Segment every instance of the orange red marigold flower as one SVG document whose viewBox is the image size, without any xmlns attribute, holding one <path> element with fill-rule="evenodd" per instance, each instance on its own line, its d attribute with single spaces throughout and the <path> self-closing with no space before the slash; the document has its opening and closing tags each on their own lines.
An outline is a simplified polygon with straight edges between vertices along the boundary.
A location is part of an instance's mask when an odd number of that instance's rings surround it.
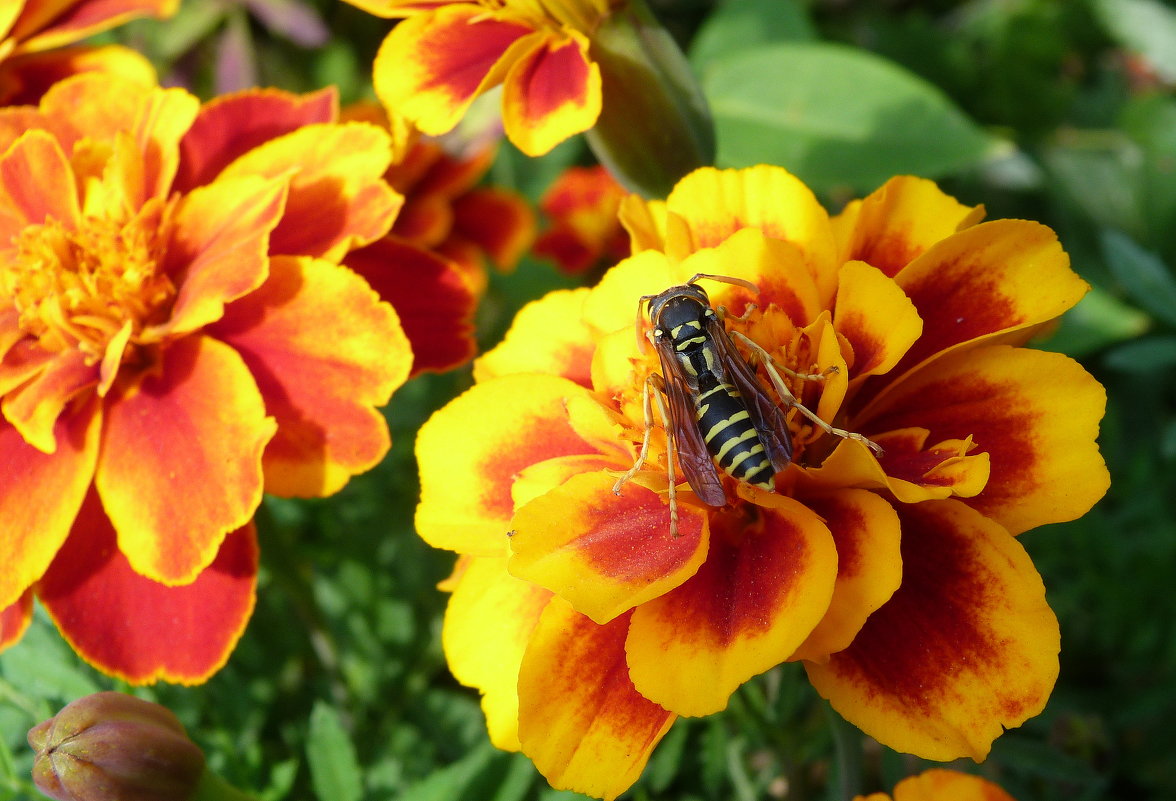
<svg viewBox="0 0 1176 801">
<path fill-rule="evenodd" d="M 603 166 L 573 167 L 563 172 L 546 192 L 540 202 L 540 208 L 550 221 L 550 227 L 540 234 L 533 249 L 534 254 L 555 262 L 562 271 L 573 275 L 585 273 L 602 264 L 610 266 L 629 254 L 628 237 L 620 223 L 617 214 L 621 201 L 627 194 Z"/>
<path fill-rule="evenodd" d="M 506 134 L 525 154 L 541 156 L 561 141 L 594 125 L 601 110 L 601 72 L 589 55 L 589 37 L 610 11 L 606 0 L 348 0 L 378 17 L 404 18 L 387 36 L 376 58 L 373 77 L 377 94 L 387 107 L 405 115 L 424 133 L 435 135 L 451 131 L 477 96 L 500 84 L 504 86 L 502 106 Z"/>
<path fill-rule="evenodd" d="M 962 205 L 926 181 L 902 176 L 831 218 L 801 182 L 780 168 L 760 167 L 738 171 L 698 170 L 681 181 L 664 203 L 627 199 L 621 208 L 635 252 L 593 288 L 555 292 L 523 308 L 502 344 L 475 362 L 476 385 L 430 418 L 417 439 L 422 489 L 416 527 L 429 543 L 461 553 L 442 636 L 454 676 L 481 691 L 491 738 L 499 747 L 523 750 L 553 785 L 611 799 L 630 786 L 675 718 L 721 711 L 739 684 L 785 661 L 802 661 L 813 685 L 847 719 L 892 748 L 939 760 L 984 757 L 996 736 L 1041 711 L 1057 678 L 1058 628 L 1036 569 L 1014 535 L 1041 524 L 1077 518 L 1105 493 L 1109 477 L 1095 443 L 1105 392 L 1078 364 L 1061 355 L 1021 347 L 1086 292 L 1051 230 L 1024 220 L 980 222 L 983 210 Z M 781 367 L 825 379 L 789 379 L 790 390 L 826 422 L 868 437 L 884 449 L 879 457 L 861 442 L 828 435 L 793 410 L 786 417 L 795 452 L 770 493 L 724 476 L 727 506 L 707 507 L 683 484 L 677 488 L 679 537 L 670 536 L 666 442 L 659 417 L 644 467 L 615 495 L 614 483 L 633 463 L 645 429 L 641 390 L 650 374 L 661 370 L 652 348 L 638 346 L 632 325 L 638 298 L 684 283 L 697 272 L 743 279 L 759 289 L 704 281 L 715 306 L 727 309 L 726 325 L 764 348 Z"/>
<path fill-rule="evenodd" d="M 43 0 L 13 0 L 6 3 L 0 15 L 0 105 L 35 103 L 49 86 L 66 76 L 87 71 L 105 71 L 140 80 L 154 80 L 154 70 L 146 59 L 128 48 L 117 46 L 66 46 L 140 16 L 168 17 L 178 8 L 178 0 L 66 0 L 62 3 Z"/>
<path fill-rule="evenodd" d="M 477 185 L 492 165 L 496 147 L 483 145 L 467 155 L 451 155 L 439 141 L 416 135 L 401 118 L 390 119 L 376 105 L 363 103 L 344 108 L 343 119 L 372 121 L 390 130 L 398 146 L 394 147 L 394 161 L 384 178 L 405 200 L 389 234 L 373 243 L 350 253 L 344 262 L 367 280 L 384 299 L 392 302 L 413 345 L 413 373 L 449 370 L 467 362 L 475 353 L 473 316 L 487 285 L 487 261 L 500 270 L 512 270 L 534 239 L 535 219 L 531 207 L 521 195 L 502 188 Z"/>
<path fill-rule="evenodd" d="M 6 569 L 0 575 L 0 644 L 27 622 L 30 592 L 36 592 L 67 639 L 92 665 L 131 681 L 200 681 L 222 665 L 250 615 L 258 552 L 251 520 L 264 490 L 286 495 L 327 495 L 382 458 L 389 444 L 386 422 L 376 409 L 408 375 L 412 355 L 394 310 L 339 259 L 387 233 L 401 200 L 381 178 L 390 161 L 388 134 L 371 125 L 335 123 L 334 95 L 250 91 L 201 105 L 192 95 L 91 72 L 60 82 L 36 106 L 0 109 L 0 439 L 0 523 Z"/>
</svg>

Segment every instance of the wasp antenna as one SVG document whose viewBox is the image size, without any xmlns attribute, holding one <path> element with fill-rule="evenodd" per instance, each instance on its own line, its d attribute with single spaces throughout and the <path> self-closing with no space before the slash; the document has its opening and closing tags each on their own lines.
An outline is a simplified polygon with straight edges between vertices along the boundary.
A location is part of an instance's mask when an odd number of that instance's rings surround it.
<svg viewBox="0 0 1176 801">
<path fill-rule="evenodd" d="M 715 274 L 697 273 L 687 281 L 687 285 L 693 285 L 697 281 L 703 279 L 707 279 L 742 287 L 748 289 L 754 293 L 759 294 L 759 289 L 757 285 L 745 279 L 729 276 L 724 276 Z"/>
</svg>

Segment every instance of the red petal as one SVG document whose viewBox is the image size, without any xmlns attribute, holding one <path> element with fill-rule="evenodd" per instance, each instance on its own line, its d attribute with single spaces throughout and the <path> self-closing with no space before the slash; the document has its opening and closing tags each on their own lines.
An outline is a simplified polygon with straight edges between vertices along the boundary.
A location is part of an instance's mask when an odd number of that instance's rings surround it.
<svg viewBox="0 0 1176 801">
<path fill-rule="evenodd" d="M 95 495 L 91 493 L 67 542 L 39 586 L 38 595 L 67 640 L 81 656 L 100 670 L 135 684 L 151 683 L 159 679 L 186 684 L 202 683 L 226 662 L 252 613 L 259 551 L 252 522 L 226 537 L 212 563 L 189 585 L 171 588 L 137 575 L 117 547 L 115 534 Z"/>
<path fill-rule="evenodd" d="M 624 647 L 629 622 L 627 614 L 602 627 L 574 611 L 567 603 L 555 598 L 546 607 L 525 654 L 519 678 L 519 735 L 523 750 L 554 788 L 575 790 L 611 801 L 638 779 L 651 752 L 677 717 L 641 696 L 630 682 Z"/>
<path fill-rule="evenodd" d="M 239 356 L 224 344 L 202 336 L 177 341 L 165 350 L 156 370 L 139 374 L 134 382 L 116 386 L 108 399 L 101 454 L 94 479 L 103 504 L 119 535 L 119 546 L 139 573 L 170 584 L 188 583 L 211 562 L 226 533 L 249 522 L 262 495 L 261 452 L 275 430 L 251 375 Z"/>
<path fill-rule="evenodd" d="M 385 454 L 390 444 L 385 418 L 372 407 L 383 405 L 407 377 L 412 358 L 408 343 L 392 308 L 380 300 L 362 278 L 345 267 L 324 260 L 277 257 L 272 260 L 270 276 L 261 288 L 227 308 L 224 319 L 208 331 L 233 346 L 248 365 L 265 401 L 266 411 L 278 421 L 278 431 L 265 453 L 266 489 L 284 495 L 317 496 L 336 492 L 353 475 L 373 467 Z"/>
<path fill-rule="evenodd" d="M 764 508 L 742 503 L 729 512 L 711 513 L 711 547 L 703 565 L 694 576 L 673 590 L 635 609 L 627 643 L 631 678 L 643 696 L 681 715 L 705 715 L 724 709 L 732 692 L 744 681 L 787 660 L 828 611 L 837 572 L 837 556 L 830 532 L 814 513 L 789 497 L 767 496 Z"/>
<path fill-rule="evenodd" d="M 0 610 L 0 651 L 19 641 L 31 620 L 33 608 L 33 593 L 29 589 L 20 598 L 8 606 Z"/>
<path fill-rule="evenodd" d="M 4 568 L 0 572 L 0 606 L 9 606 L 43 574 L 66 539 L 92 480 L 98 454 L 102 415 L 97 397 L 59 418 L 55 428 L 56 452 L 45 454 L 26 443 L 11 425 L 0 424 L 0 537 L 4 550 Z"/>
<path fill-rule="evenodd" d="M 337 117 L 337 90 L 332 87 L 305 95 L 297 95 L 275 89 L 253 90 L 216 98 L 202 107 L 196 120 L 180 143 L 181 156 L 180 167 L 175 184 L 179 191 L 186 192 L 197 186 L 209 183 L 232 161 L 264 143 L 309 124 L 331 122 Z"/>
<path fill-rule="evenodd" d="M 866 623 L 848 649 L 833 655 L 827 665 L 805 664 L 815 687 L 845 718 L 890 747 L 931 759 L 948 760 L 966 756 L 981 760 L 1004 729 L 1017 726 L 1042 710 L 1058 675 L 1059 624 L 1045 601 L 1044 587 L 1026 552 L 1003 528 L 957 501 L 947 500 L 900 506 L 903 585 Z"/>
<path fill-rule="evenodd" d="M 391 303 L 411 344 L 413 358 L 412 375 L 427 371 L 441 372 L 465 364 L 476 351 L 473 320 L 477 298 L 463 271 L 452 263 L 424 249 L 387 237 L 347 255 L 345 263 L 368 281 L 382 299 Z"/>
</svg>

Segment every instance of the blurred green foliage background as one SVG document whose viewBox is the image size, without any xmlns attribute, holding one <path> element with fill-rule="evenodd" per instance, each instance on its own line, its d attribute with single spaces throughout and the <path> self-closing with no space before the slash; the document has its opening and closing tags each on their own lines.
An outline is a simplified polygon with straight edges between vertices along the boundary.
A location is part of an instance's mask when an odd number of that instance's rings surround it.
<svg viewBox="0 0 1176 801">
<path fill-rule="evenodd" d="M 1044 714 L 998 740 L 986 764 L 958 766 L 994 778 L 1020 801 L 1176 798 L 1176 579 L 1176 321 L 1176 7 L 1156 0 L 972 0 L 968 2 L 881 0 L 650 0 L 655 12 L 687 50 L 717 119 L 720 166 L 777 162 L 809 182 L 833 210 L 902 171 L 934 178 L 966 204 L 985 204 L 989 218 L 1027 217 L 1052 226 L 1093 291 L 1042 346 L 1078 357 L 1109 391 L 1101 442 L 1114 482 L 1106 499 L 1082 520 L 1030 532 L 1022 540 L 1040 569 L 1063 631 L 1061 679 Z M 452 568 L 452 555 L 432 551 L 415 537 L 411 523 L 417 492 L 412 438 L 422 421 L 471 381 L 463 371 L 419 378 L 397 393 L 387 410 L 395 444 L 384 464 L 324 502 L 265 501 L 259 519 L 263 561 L 256 614 L 228 667 L 203 687 L 160 686 L 132 691 L 173 708 L 224 778 L 264 799 L 486 801 L 579 798 L 550 790 L 525 758 L 490 747 L 475 694 L 452 681 L 440 652 L 439 629 L 445 598 L 434 586 Z M 889 788 L 921 763 L 871 743 L 829 711 L 795 665 L 784 665 L 741 689 L 726 714 L 676 724 L 629 797 L 636 799 L 842 799 L 844 765 L 860 765 L 863 791 Z M 370 95 L 370 64 L 388 23 L 331 0 L 186 0 L 176 19 L 133 23 L 104 38 L 135 46 L 155 61 L 166 80 L 188 83 L 203 96 L 253 83 L 302 91 L 337 84 L 345 102 Z M 40 612 L 25 639 L 0 658 L 0 799 L 33 799 L 24 730 L 83 693 L 122 686 L 81 664 Z M 545 264 L 526 260 L 512 276 L 495 276 L 480 315 L 481 344 L 492 346 L 522 303 L 569 281 Z M 581 142 L 572 140 L 544 159 L 530 161 L 505 145 L 489 178 L 536 198 L 563 167 L 591 158 Z"/>
</svg>

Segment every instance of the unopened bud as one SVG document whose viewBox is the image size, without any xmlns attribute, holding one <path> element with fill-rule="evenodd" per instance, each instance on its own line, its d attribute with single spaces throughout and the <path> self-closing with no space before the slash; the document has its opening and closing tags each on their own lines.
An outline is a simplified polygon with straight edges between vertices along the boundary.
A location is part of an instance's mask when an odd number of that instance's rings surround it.
<svg viewBox="0 0 1176 801">
<path fill-rule="evenodd" d="M 54 717 L 32 728 L 27 739 L 36 752 L 32 779 L 43 793 L 58 801 L 189 801 L 200 785 L 205 763 L 203 753 L 190 739 L 173 713 L 159 705 L 117 692 L 103 692 L 81 698 L 65 707 Z"/>
<path fill-rule="evenodd" d="M 696 168 L 713 164 L 715 150 L 714 127 L 707 104 L 686 59 L 668 32 L 659 25 L 643 0 L 629 0 L 615 5 L 592 37 L 592 55 L 601 69 L 603 106 L 595 126 L 585 134 L 596 157 L 625 188 L 646 197 L 664 198 L 682 177 Z"/>
</svg>

